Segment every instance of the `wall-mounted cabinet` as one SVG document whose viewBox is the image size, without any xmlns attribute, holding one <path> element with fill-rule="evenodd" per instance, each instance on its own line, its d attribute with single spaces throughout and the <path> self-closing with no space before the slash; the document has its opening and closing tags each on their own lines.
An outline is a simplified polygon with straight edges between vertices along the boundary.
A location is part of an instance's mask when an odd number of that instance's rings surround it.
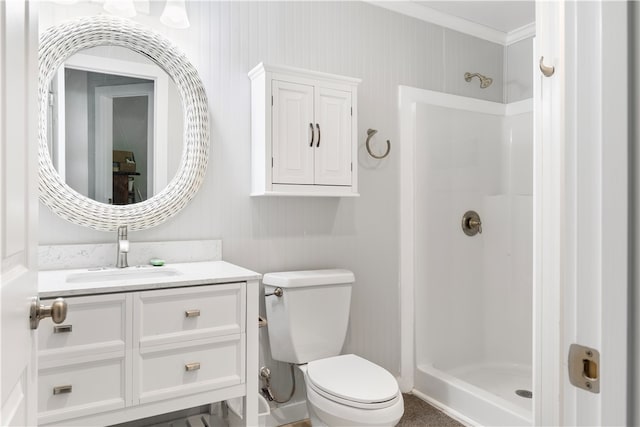
<svg viewBox="0 0 640 427">
<path fill-rule="evenodd" d="M 357 187 L 357 87 L 359 79 L 287 67 L 268 66 L 261 63 L 249 73 L 252 92 L 252 195 L 313 196 L 358 196 Z"/>
</svg>

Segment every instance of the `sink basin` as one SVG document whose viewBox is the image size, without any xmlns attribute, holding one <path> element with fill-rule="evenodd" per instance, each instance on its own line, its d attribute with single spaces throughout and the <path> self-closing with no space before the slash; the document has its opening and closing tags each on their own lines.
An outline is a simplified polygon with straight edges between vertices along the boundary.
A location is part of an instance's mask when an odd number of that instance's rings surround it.
<svg viewBox="0 0 640 427">
<path fill-rule="evenodd" d="M 111 281 L 120 281 L 146 279 L 157 279 L 181 275 L 178 270 L 170 268 L 144 267 L 143 268 L 129 267 L 131 268 L 91 271 L 69 274 L 66 278 L 66 283 L 85 283 Z"/>
</svg>

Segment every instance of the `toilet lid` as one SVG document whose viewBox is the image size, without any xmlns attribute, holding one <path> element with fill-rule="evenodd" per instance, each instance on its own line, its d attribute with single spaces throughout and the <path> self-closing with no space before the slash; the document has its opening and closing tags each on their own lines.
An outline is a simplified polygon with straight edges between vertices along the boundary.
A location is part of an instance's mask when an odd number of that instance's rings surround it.
<svg viewBox="0 0 640 427">
<path fill-rule="evenodd" d="M 389 401 L 395 398 L 399 391 L 396 379 L 385 369 L 367 360 L 352 354 L 348 354 L 319 360 L 308 363 L 307 368 L 307 377 L 315 387 L 327 393 L 349 401 L 368 404 Z"/>
</svg>

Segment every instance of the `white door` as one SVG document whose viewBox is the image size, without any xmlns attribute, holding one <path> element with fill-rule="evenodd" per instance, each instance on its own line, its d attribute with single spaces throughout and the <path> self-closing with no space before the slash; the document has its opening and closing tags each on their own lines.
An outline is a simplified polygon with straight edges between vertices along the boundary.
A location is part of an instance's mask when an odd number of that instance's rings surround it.
<svg viewBox="0 0 640 427">
<path fill-rule="evenodd" d="M 279 81 L 273 80 L 272 85 L 273 102 L 272 111 L 272 155 L 273 159 L 272 180 L 273 184 L 314 184 L 314 149 L 318 136 L 315 129 L 314 114 L 314 86 Z"/>
<path fill-rule="evenodd" d="M 1 247 L 0 296 L 0 425 L 20 426 L 36 424 L 37 374 L 35 332 L 29 327 L 29 306 L 32 297 L 37 296 L 37 218 L 38 202 L 37 171 L 37 21 L 33 5 L 23 1 L 2 1 L 0 5 L 0 129 L 2 147 L 0 151 L 0 243 Z"/>
<path fill-rule="evenodd" d="M 627 6 L 625 2 L 540 2 L 536 3 L 536 69 L 542 56 L 545 65 L 556 69 L 548 78 L 535 69 L 536 123 L 535 186 L 535 274 L 536 278 L 535 337 L 535 425 L 627 425 L 627 287 L 627 203 L 628 178 L 627 167 L 628 121 Z M 583 350 L 575 365 L 568 360 L 572 343 L 588 347 L 599 356 L 597 372 L 582 372 L 590 367 L 588 350 Z M 576 382 L 569 381 L 569 368 L 579 366 Z"/>
<path fill-rule="evenodd" d="M 352 121 L 351 110 L 351 93 L 320 87 L 316 87 L 316 120 L 317 128 L 315 158 L 315 185 L 344 185 L 349 187 L 352 183 L 351 176 L 352 163 L 351 154 Z"/>
</svg>

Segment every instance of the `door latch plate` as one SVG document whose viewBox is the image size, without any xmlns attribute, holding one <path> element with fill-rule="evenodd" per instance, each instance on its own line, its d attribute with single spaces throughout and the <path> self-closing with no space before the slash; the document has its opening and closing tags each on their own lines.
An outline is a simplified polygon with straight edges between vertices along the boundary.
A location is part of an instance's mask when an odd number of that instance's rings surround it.
<svg viewBox="0 0 640 427">
<path fill-rule="evenodd" d="M 592 348 L 576 344 L 571 344 L 569 351 L 569 377 L 571 384 L 577 387 L 593 393 L 599 393 L 600 389 L 599 379 L 599 374 L 600 356 L 598 351 Z"/>
</svg>

